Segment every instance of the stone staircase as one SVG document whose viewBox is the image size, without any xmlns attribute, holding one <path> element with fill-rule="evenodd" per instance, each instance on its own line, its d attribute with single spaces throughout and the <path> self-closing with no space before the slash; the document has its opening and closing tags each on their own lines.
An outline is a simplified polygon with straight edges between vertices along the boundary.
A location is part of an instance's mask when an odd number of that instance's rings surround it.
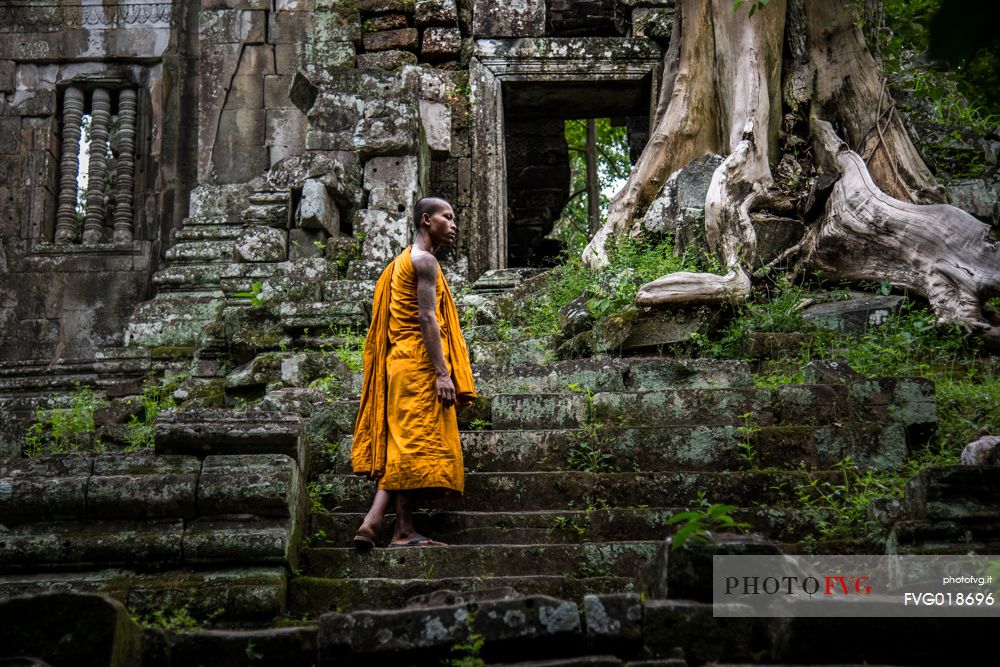
<svg viewBox="0 0 1000 667">
<path fill-rule="evenodd" d="M 546 365 L 475 365 L 481 397 L 464 418 L 463 445 L 467 472 L 465 498 L 445 502 L 418 515 L 418 527 L 450 546 L 414 549 L 381 549 L 358 555 L 348 545 L 371 499 L 371 483 L 350 474 L 349 439 L 344 439 L 327 471 L 314 471 L 325 506 L 311 512 L 309 546 L 302 551 L 302 576 L 290 580 L 289 609 L 303 613 L 402 606 L 408 598 L 444 588 L 463 592 L 509 586 L 521 594 L 542 594 L 578 601 L 584 593 L 635 592 L 641 564 L 651 561 L 670 530 L 665 522 L 673 513 L 711 501 L 737 505 L 736 516 L 764 535 L 791 548 L 816 528 L 813 518 L 797 508 L 796 489 L 806 488 L 810 479 L 834 476 L 833 465 L 848 456 L 862 468 L 899 467 L 907 453 L 906 432 L 934 421 L 933 388 L 917 379 L 884 379 L 849 385 L 805 385 L 766 389 L 750 386 L 750 368 L 741 362 L 632 358 L 562 362 Z M 481 429 L 468 430 L 473 412 Z"/>
</svg>

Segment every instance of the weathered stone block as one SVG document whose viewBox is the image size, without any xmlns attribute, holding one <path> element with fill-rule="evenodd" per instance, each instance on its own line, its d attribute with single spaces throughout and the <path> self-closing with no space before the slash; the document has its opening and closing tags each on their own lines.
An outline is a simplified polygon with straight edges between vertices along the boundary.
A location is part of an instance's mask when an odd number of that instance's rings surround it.
<svg viewBox="0 0 1000 667">
<path fill-rule="evenodd" d="M 415 7 L 415 19 L 418 26 L 434 26 L 457 27 L 458 15 L 458 8 L 455 0 L 416 0 Z"/>
<path fill-rule="evenodd" d="M 199 40 L 204 44 L 239 43 L 263 43 L 265 35 L 267 11 L 244 11 L 233 9 L 219 9 L 219 10 L 199 12 Z"/>
<path fill-rule="evenodd" d="M 9 93 L 15 91 L 15 62 L 11 60 L 0 60 L 0 92 Z"/>
<path fill-rule="evenodd" d="M 466 605 L 384 611 L 362 611 L 349 614 L 326 614 L 320 618 L 318 645 L 322 665 L 338 665 L 346 653 L 373 659 L 391 655 L 406 661 L 430 662 L 434 657 L 446 655 L 454 644 L 466 642 L 473 632 L 488 638 L 491 655 L 503 655 L 519 644 L 523 652 L 524 642 L 531 641 L 534 647 L 579 641 L 580 617 L 576 604 L 543 596 L 530 596 L 511 600 L 479 601 L 474 615 Z"/>
<path fill-rule="evenodd" d="M 642 315 L 637 318 L 621 345 L 623 350 L 632 350 L 670 345 L 690 343 L 692 334 L 697 333 L 706 333 L 716 320 L 718 312 L 710 308 L 690 308 L 679 307 Z"/>
<path fill-rule="evenodd" d="M 225 665 L 244 658 L 241 656 L 255 656 L 251 660 L 264 664 L 287 665 L 313 665 L 316 660 L 316 641 L 317 629 L 312 626 L 247 631 L 243 630 L 219 630 L 204 632 L 172 633 L 170 652 L 171 665 Z M 302 3 L 303 0 L 278 0 L 282 1 Z"/>
<path fill-rule="evenodd" d="M 368 193 L 368 208 L 387 212 L 396 217 L 405 216 L 416 203 L 420 191 L 418 158 L 411 156 L 399 157 L 376 157 L 368 160 L 365 164 L 364 188 Z"/>
<path fill-rule="evenodd" d="M 413 0 L 359 0 L 358 7 L 362 12 L 376 14 L 393 12 L 412 13 L 413 9 Z"/>
<path fill-rule="evenodd" d="M 354 67 L 357 53 L 355 45 L 351 42 L 331 41 L 310 41 L 305 44 L 304 57 L 305 64 L 311 68 L 332 69 L 348 69 Z"/>
<path fill-rule="evenodd" d="M 656 556 L 643 574 L 643 588 L 649 597 L 656 599 L 692 600 L 707 604 L 710 608 L 713 597 L 712 558 L 716 555 L 781 555 L 781 551 L 773 544 L 760 536 L 718 533 L 711 536 L 709 542 L 703 544 L 690 540 L 678 549 L 673 549 L 669 538 L 660 545 Z"/>
<path fill-rule="evenodd" d="M 156 456 L 149 451 L 125 456 L 109 453 L 95 456 L 93 474 L 88 485 L 87 498 L 87 515 L 97 518 L 131 518 L 192 517 L 196 514 L 195 497 L 201 465 L 196 458 L 183 456 Z"/>
<path fill-rule="evenodd" d="M 869 328 L 883 324 L 889 316 L 899 311 L 906 297 L 895 295 L 883 296 L 869 295 L 863 297 L 814 305 L 807 308 L 803 313 L 803 319 L 823 328 L 860 334 Z"/>
<path fill-rule="evenodd" d="M 224 109 L 250 109 L 255 110 L 263 108 L 264 96 L 264 78 L 256 74 L 241 74 L 233 77 L 231 86 L 227 94 Z M 231 122 L 228 118 L 223 122 Z"/>
<path fill-rule="evenodd" d="M 545 0 L 511 0 L 500 6 L 492 0 L 473 0 L 473 32 L 475 37 L 496 38 L 519 37 L 541 37 L 545 34 L 546 6 Z"/>
<path fill-rule="evenodd" d="M 287 232 L 283 230 L 261 226 L 252 226 L 243 231 L 236 248 L 238 254 L 245 262 L 270 262 L 283 261 L 287 259 Z"/>
<path fill-rule="evenodd" d="M 21 131 L 21 121 L 19 117 L 14 116 L 8 117 L 0 117 L 0 153 L 14 154 L 19 152 Z"/>
<path fill-rule="evenodd" d="M 277 11 L 269 13 L 268 20 L 268 42 L 272 44 L 285 43 L 305 43 L 311 36 L 313 12 L 305 11 Z"/>
<path fill-rule="evenodd" d="M 345 16 L 344 8 L 350 4 L 341 2 L 341 7 L 331 11 L 318 10 L 313 12 L 311 39 L 316 41 L 335 42 L 348 42 L 356 46 L 361 45 L 362 30 L 360 22 L 356 16 Z"/>
<path fill-rule="evenodd" d="M 374 261 L 382 268 L 405 248 L 410 238 L 410 224 L 408 218 L 405 214 L 389 213 L 377 210 L 364 209 L 357 212 L 354 229 L 356 234 L 363 233 L 365 239 L 362 245 L 362 254 L 364 258 Z"/>
<path fill-rule="evenodd" d="M 264 519 L 247 515 L 236 517 L 201 517 L 189 523 L 183 532 L 183 551 L 186 562 L 203 564 L 217 562 L 232 562 L 257 565 L 280 564 L 296 567 L 297 563 L 295 532 L 296 525 L 292 519 Z"/>
<path fill-rule="evenodd" d="M 407 16 L 404 14 L 385 14 L 372 17 L 365 20 L 362 26 L 363 33 L 400 29 L 406 28 L 408 24 Z"/>
<path fill-rule="evenodd" d="M 322 229 L 331 235 L 337 235 L 340 231 L 340 212 L 323 182 L 317 179 L 309 179 L 303 184 L 299 224 L 303 229 Z"/>
<path fill-rule="evenodd" d="M 308 107 L 308 117 L 312 127 L 330 133 L 353 133 L 365 114 L 365 103 L 363 98 L 358 95 L 322 92 Z M 305 85 L 305 77 L 297 75 L 293 84 L 292 93 L 293 101 L 302 96 L 302 103 L 296 102 L 301 110 L 308 100 L 307 93 L 304 89 Z M 302 88 L 301 92 L 297 92 L 298 88 Z"/>
<path fill-rule="evenodd" d="M 616 646 L 641 642 L 642 634 L 643 601 L 638 593 L 626 593 L 622 594 L 586 595 L 583 602 L 584 618 L 587 636 L 589 641 L 599 646 Z"/>
<path fill-rule="evenodd" d="M 363 70 L 397 70 L 409 65 L 417 65 L 417 57 L 414 53 L 407 51 L 393 50 L 376 52 L 357 55 L 357 68 Z"/>
<path fill-rule="evenodd" d="M 1000 519 L 1000 466 L 964 466 L 958 465 L 937 467 L 924 470 L 920 475 L 909 482 L 906 492 L 906 501 L 909 519 L 947 520 Z"/>
<path fill-rule="evenodd" d="M 190 412 L 163 413 L 156 419 L 154 435 L 157 453 L 179 453 L 199 455 L 236 454 L 284 454 L 297 461 L 304 462 L 304 447 L 301 421 L 296 417 L 269 412 L 237 413 L 225 411 L 203 410 Z M 280 360 L 274 372 L 276 378 L 280 373 Z"/>
<path fill-rule="evenodd" d="M 44 662 L 21 662 L 14 658 L 11 663 L 32 664 L 75 665 L 81 667 L 127 667 L 142 663 L 142 629 L 131 619 L 129 611 L 119 602 L 101 595 L 62 592 L 8 600 L 0 603 L 0 648 L 5 656 L 30 656 Z"/>
<path fill-rule="evenodd" d="M 18 116 L 49 116 L 56 112 L 56 95 L 55 90 L 45 89 L 37 89 L 30 91 L 15 91 L 10 104 L 10 114 Z"/>
<path fill-rule="evenodd" d="M 325 257 L 326 245 L 331 237 L 325 230 L 305 229 L 297 228 L 289 231 L 289 260 L 320 258 Z M 321 297 L 310 290 L 310 299 L 317 300 Z"/>
<path fill-rule="evenodd" d="M 74 569 L 87 565 L 100 568 L 119 565 L 142 565 L 148 563 L 180 563 L 182 556 L 181 545 L 184 523 L 182 519 L 152 521 L 95 521 L 24 524 L 4 533 L 0 542 L 0 568 L 7 571 L 50 569 Z"/>
<path fill-rule="evenodd" d="M 664 657 L 674 655 L 679 648 L 690 663 L 701 664 L 708 662 L 745 659 L 752 651 L 753 619 L 740 617 L 718 618 L 713 616 L 713 604 L 707 603 L 668 600 L 653 600 L 646 603 L 643 620 L 643 643 L 650 654 Z"/>
<path fill-rule="evenodd" d="M 418 31 L 414 28 L 405 28 L 401 29 L 366 33 L 363 38 L 364 50 L 371 52 L 393 50 L 416 50 L 418 43 Z"/>
<path fill-rule="evenodd" d="M 994 222 L 1000 220 L 1000 199 L 997 192 L 988 187 L 987 183 L 979 178 L 950 183 L 947 188 L 948 198 L 952 204 L 985 221 Z"/>
<path fill-rule="evenodd" d="M 37 459 L 16 459 L 0 461 L 0 498 L 5 499 L 0 505 L 0 522 L 16 522 L 44 517 L 48 519 L 62 519 L 83 518 L 86 514 L 86 500 L 87 486 L 93 467 L 93 459 L 86 455 L 73 454 L 65 456 L 42 457 Z"/>
<path fill-rule="evenodd" d="M 422 55 L 429 60 L 445 60 L 456 59 L 461 50 L 461 34 L 458 28 L 431 27 L 424 30 L 421 48 Z"/>
<path fill-rule="evenodd" d="M 241 514 L 248 513 L 263 517 L 298 517 L 304 495 L 303 482 L 296 462 L 286 455 L 259 455 L 206 456 L 198 489 L 198 511 L 204 515 Z"/>
</svg>

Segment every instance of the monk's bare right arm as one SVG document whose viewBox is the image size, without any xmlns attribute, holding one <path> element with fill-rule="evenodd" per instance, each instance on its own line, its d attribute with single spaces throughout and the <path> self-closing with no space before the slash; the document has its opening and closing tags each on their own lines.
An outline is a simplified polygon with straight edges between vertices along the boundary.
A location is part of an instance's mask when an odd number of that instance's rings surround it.
<svg viewBox="0 0 1000 667">
<path fill-rule="evenodd" d="M 446 407 L 452 405 L 456 398 L 456 391 L 445 360 L 441 343 L 441 334 L 436 313 L 436 294 L 437 274 L 439 269 L 437 260 L 432 254 L 422 252 L 418 255 L 411 253 L 411 258 L 417 278 L 417 292 L 419 311 L 419 321 L 422 338 L 435 371 L 437 395 L 444 403 Z"/>
</svg>

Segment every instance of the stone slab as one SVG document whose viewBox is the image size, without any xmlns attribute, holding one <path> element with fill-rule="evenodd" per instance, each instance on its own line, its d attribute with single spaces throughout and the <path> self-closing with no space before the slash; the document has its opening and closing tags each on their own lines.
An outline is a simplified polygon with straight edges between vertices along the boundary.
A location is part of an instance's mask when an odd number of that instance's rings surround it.
<svg viewBox="0 0 1000 667">
<path fill-rule="evenodd" d="M 473 32 L 475 37 L 494 38 L 529 37 L 539 37 L 545 34 L 546 8 L 545 0 L 511 0 L 500 6 L 490 0 L 473 0 Z"/>
<path fill-rule="evenodd" d="M 295 461 L 286 455 L 263 454 L 259 455 L 214 455 L 206 457 L 198 488 L 198 514 L 205 515 L 242 514 L 249 513 L 263 517 L 287 518 L 299 516 L 304 498 L 303 480 Z"/>
<path fill-rule="evenodd" d="M 304 462 L 303 422 L 296 416 L 265 412 L 245 413 L 204 410 L 206 411 L 164 413 L 159 416 L 154 426 L 155 447 L 158 454 L 191 454 L 201 456 L 216 454 L 284 454 L 296 461 Z"/>
</svg>

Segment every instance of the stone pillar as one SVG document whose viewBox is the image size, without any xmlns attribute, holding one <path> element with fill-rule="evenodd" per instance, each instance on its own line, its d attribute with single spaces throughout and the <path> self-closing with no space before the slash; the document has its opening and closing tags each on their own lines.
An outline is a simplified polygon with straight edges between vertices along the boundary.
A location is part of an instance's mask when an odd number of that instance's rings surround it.
<svg viewBox="0 0 1000 667">
<path fill-rule="evenodd" d="M 113 241 L 116 245 L 131 243 L 133 236 L 133 210 L 136 121 L 136 92 L 133 88 L 120 91 L 119 100 L 119 125 L 117 135 L 117 170 L 115 186 L 116 202 L 113 220 Z"/>
<path fill-rule="evenodd" d="M 107 89 L 95 89 L 92 98 L 90 159 L 89 164 L 89 178 L 86 201 L 86 213 L 84 223 L 83 242 L 87 244 L 99 243 L 102 239 L 105 214 L 104 192 L 106 188 L 107 152 L 110 122 L 110 97 Z"/>
<path fill-rule="evenodd" d="M 79 169 L 79 145 L 81 134 L 81 125 L 84 108 L 84 96 L 82 91 L 75 87 L 68 87 L 64 94 L 62 128 L 62 153 L 60 163 L 60 184 L 54 241 L 58 244 L 72 243 L 75 239 L 77 193 L 78 189 L 77 180 Z"/>
</svg>

